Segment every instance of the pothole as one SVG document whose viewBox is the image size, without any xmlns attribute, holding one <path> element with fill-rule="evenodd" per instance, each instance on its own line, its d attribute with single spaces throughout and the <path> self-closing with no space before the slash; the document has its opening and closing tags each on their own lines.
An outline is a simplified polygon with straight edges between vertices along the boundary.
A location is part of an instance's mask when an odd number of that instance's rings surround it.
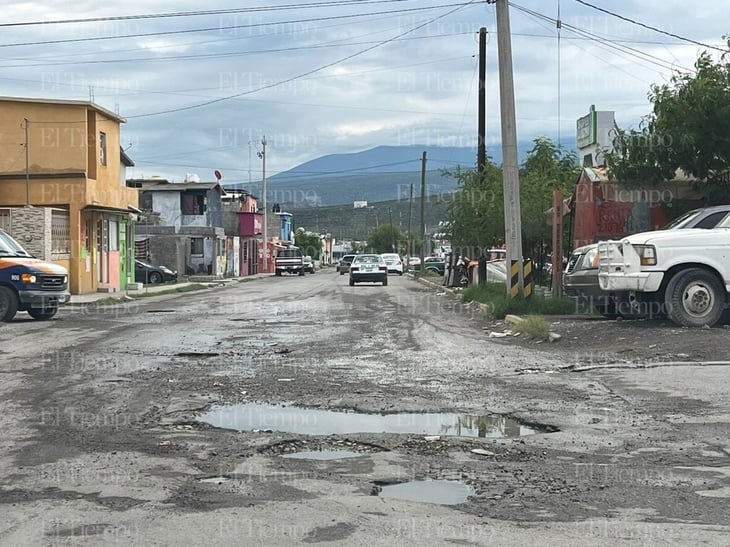
<svg viewBox="0 0 730 547">
<path fill-rule="evenodd" d="M 226 476 L 216 476 L 214 477 L 210 477 L 198 479 L 197 478 L 198 482 L 205 483 L 220 484 L 231 481 L 232 479 Z"/>
<path fill-rule="evenodd" d="M 327 461 L 352 458 L 361 457 L 363 454 L 346 450 L 319 450 L 315 451 L 304 451 L 281 455 L 282 457 L 290 459 L 297 459 L 314 460 Z"/>
<path fill-rule="evenodd" d="M 256 429 L 307 435 L 337 435 L 363 433 L 415 434 L 464 437 L 496 438 L 517 437 L 539 433 L 556 431 L 552 427 L 526 423 L 515 418 L 498 414 L 472 415 L 452 413 L 418 413 L 372 414 L 304 408 L 294 406 L 248 403 L 214 407 L 197 418 L 215 427 L 245 431 Z"/>
<path fill-rule="evenodd" d="M 376 488 L 374 492 L 381 497 L 436 504 L 451 505 L 458 505 L 466 502 L 473 491 L 469 486 L 459 481 L 441 480 L 425 480 L 423 481 L 414 481 L 380 486 L 376 481 Z"/>
</svg>

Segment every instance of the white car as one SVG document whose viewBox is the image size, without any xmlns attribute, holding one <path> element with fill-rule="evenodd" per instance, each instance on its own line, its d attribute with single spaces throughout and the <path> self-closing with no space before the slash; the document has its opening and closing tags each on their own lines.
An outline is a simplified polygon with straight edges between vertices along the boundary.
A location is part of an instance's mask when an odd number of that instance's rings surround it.
<svg viewBox="0 0 730 547">
<path fill-rule="evenodd" d="M 400 256 L 396 253 L 382 253 L 381 256 L 387 266 L 388 273 L 394 272 L 400 274 L 398 275 L 403 275 L 403 263 Z"/>
</svg>

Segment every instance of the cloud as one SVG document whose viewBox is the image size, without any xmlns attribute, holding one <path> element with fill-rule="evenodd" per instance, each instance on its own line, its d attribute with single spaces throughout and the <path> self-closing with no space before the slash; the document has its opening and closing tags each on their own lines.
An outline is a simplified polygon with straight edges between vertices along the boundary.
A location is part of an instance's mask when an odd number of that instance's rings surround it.
<svg viewBox="0 0 730 547">
<path fill-rule="evenodd" d="M 258 4 L 259 11 L 241 11 L 240 2 L 218 1 L 213 9 L 230 11 L 204 15 L 4 27 L 0 47 L 3 86 L 5 95 L 69 99 L 90 99 L 126 117 L 121 143 L 132 143 L 129 153 L 136 163 L 133 176 L 158 174 L 179 180 L 189 172 L 209 173 L 221 168 L 228 182 L 244 182 L 261 176 L 261 163 L 255 153 L 264 134 L 267 139 L 267 172 L 274 174 L 325 154 L 364 150 L 381 144 L 474 145 L 476 139 L 478 30 L 487 27 L 487 142 L 496 147 L 500 137 L 498 62 L 494 6 L 479 1 L 455 11 L 456 3 L 443 0 L 342 2 L 327 7 L 295 8 L 296 2 L 279 0 Z M 619 124 L 634 125 L 651 109 L 646 96 L 652 83 L 666 82 L 674 68 L 691 67 L 701 47 L 572 1 L 560 1 L 562 26 L 558 41 L 555 4 L 537 0 L 519 0 L 510 7 L 518 137 L 522 140 L 559 134 L 563 145 L 574 146 L 575 121 L 594 103 L 599 110 L 614 110 Z M 730 7 L 712 0 L 686 2 L 650 0 L 613 3 L 589 2 L 639 22 L 703 43 L 721 46 Z M 4 9 L 4 23 L 183 12 L 207 9 L 195 1 L 146 2 L 133 0 L 115 6 L 86 1 L 58 0 L 52 3 L 11 2 Z"/>
</svg>

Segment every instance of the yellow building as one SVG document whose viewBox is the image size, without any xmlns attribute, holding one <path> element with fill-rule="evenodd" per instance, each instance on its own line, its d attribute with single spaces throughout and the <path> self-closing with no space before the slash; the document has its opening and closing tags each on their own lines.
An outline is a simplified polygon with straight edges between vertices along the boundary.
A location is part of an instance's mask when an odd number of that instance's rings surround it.
<svg viewBox="0 0 730 547">
<path fill-rule="evenodd" d="M 56 261 L 69 269 L 71 294 L 79 294 L 91 292 L 123 290 L 134 277 L 132 254 L 134 236 L 132 219 L 138 205 L 138 193 L 136 189 L 126 187 L 125 167 L 133 164 L 120 148 L 120 124 L 126 122 L 122 117 L 89 101 L 58 100 L 0 97 L 0 207 L 42 206 L 58 208 L 68 211 L 68 255 Z"/>
</svg>

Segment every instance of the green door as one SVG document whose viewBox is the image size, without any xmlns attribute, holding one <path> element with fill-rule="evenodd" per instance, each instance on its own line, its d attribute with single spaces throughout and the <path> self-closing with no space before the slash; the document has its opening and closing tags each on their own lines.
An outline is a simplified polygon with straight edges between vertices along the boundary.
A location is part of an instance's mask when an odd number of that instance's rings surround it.
<svg viewBox="0 0 730 547">
<path fill-rule="evenodd" d="M 120 278 L 120 290 L 127 290 L 128 276 L 127 227 L 127 217 L 121 217 L 119 221 L 119 256 Z"/>
</svg>

